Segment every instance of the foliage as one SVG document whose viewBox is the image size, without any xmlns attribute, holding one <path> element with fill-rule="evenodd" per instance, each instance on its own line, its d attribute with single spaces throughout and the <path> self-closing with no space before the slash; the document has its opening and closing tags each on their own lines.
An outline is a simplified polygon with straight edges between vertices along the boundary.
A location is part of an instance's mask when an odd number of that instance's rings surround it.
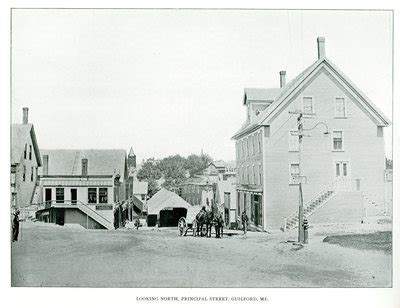
<svg viewBox="0 0 400 308">
<path fill-rule="evenodd" d="M 147 180 L 148 182 L 148 194 L 149 198 L 150 198 L 160 190 L 160 188 L 156 180 L 152 178 L 151 178 Z"/>
<path fill-rule="evenodd" d="M 176 188 L 185 181 L 188 176 L 193 176 L 202 172 L 213 159 L 207 154 L 198 155 L 192 154 L 186 158 L 179 155 L 172 155 L 159 160 L 160 159 L 149 158 L 143 162 L 140 170 L 138 171 L 137 178 L 142 181 L 147 181 L 149 186 L 149 197 L 153 195 L 159 190 L 159 186 L 157 180 L 163 178 L 165 182 L 161 185 L 165 188 L 168 189 Z"/>
<path fill-rule="evenodd" d="M 197 174 L 201 173 L 204 169 L 206 169 L 208 165 L 212 162 L 212 158 L 207 154 L 198 155 L 192 154 L 187 157 L 186 162 L 186 168 L 189 172 L 190 176 L 192 177 Z"/>
<path fill-rule="evenodd" d="M 161 178 L 162 175 L 160 167 L 160 161 L 153 158 L 150 158 L 143 162 L 143 163 L 140 169 L 137 174 L 137 178 L 141 181 L 147 181 L 151 179 L 157 180 Z"/>
</svg>

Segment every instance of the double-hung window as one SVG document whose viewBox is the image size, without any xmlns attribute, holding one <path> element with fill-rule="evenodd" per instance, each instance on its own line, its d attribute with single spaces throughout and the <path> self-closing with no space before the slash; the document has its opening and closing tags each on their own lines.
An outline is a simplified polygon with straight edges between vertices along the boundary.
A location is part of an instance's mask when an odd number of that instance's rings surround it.
<svg viewBox="0 0 400 308">
<path fill-rule="evenodd" d="M 304 114 L 313 114 L 314 112 L 314 107 L 313 98 L 311 97 L 305 97 L 307 96 L 303 97 L 303 110 Z"/>
<path fill-rule="evenodd" d="M 337 97 L 336 99 L 335 97 L 335 117 L 338 118 L 342 118 L 346 117 L 346 110 L 345 99 L 341 97 Z"/>
<path fill-rule="evenodd" d="M 88 188 L 88 203 L 91 204 L 96 204 L 97 202 L 97 188 Z"/>
<path fill-rule="evenodd" d="M 64 203 L 64 188 L 56 188 L 56 203 Z"/>
<path fill-rule="evenodd" d="M 99 203 L 108 203 L 108 188 L 99 188 Z"/>
<path fill-rule="evenodd" d="M 333 150 L 336 151 L 342 151 L 343 149 L 343 132 L 341 131 L 333 131 Z"/>
</svg>

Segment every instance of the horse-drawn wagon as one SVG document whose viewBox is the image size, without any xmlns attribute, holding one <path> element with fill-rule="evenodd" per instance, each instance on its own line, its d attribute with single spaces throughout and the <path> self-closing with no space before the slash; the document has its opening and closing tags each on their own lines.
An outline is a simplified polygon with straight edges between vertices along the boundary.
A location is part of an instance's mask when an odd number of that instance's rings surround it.
<svg viewBox="0 0 400 308">
<path fill-rule="evenodd" d="M 221 215 L 214 215 L 212 210 L 207 211 L 200 206 L 192 206 L 188 208 L 186 217 L 181 217 L 178 222 L 178 231 L 180 236 L 186 236 L 188 231 L 192 230 L 194 236 L 206 236 L 211 237 L 212 226 L 214 225 L 216 229 L 216 237 L 222 237 L 223 233 L 223 220 Z"/>
</svg>

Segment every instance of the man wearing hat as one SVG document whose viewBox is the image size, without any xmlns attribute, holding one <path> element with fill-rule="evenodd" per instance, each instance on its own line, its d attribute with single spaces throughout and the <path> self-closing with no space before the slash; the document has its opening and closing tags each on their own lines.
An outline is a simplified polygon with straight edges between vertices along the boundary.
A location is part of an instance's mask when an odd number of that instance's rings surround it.
<svg viewBox="0 0 400 308">
<path fill-rule="evenodd" d="M 14 214 L 14 216 L 12 224 L 13 242 L 16 241 L 18 241 L 19 229 L 19 210 L 17 210 Z"/>
</svg>

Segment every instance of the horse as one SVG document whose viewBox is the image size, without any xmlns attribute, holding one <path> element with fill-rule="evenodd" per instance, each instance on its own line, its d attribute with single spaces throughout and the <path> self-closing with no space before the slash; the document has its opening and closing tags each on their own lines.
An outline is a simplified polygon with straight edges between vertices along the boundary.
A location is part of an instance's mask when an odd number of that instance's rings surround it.
<svg viewBox="0 0 400 308">
<path fill-rule="evenodd" d="M 199 235 L 203 236 L 202 231 L 204 224 L 206 227 L 206 235 L 207 237 L 211 237 L 211 232 L 214 216 L 212 211 L 201 210 L 196 216 L 196 224 L 197 228 L 195 233 L 195 237 Z"/>
</svg>

